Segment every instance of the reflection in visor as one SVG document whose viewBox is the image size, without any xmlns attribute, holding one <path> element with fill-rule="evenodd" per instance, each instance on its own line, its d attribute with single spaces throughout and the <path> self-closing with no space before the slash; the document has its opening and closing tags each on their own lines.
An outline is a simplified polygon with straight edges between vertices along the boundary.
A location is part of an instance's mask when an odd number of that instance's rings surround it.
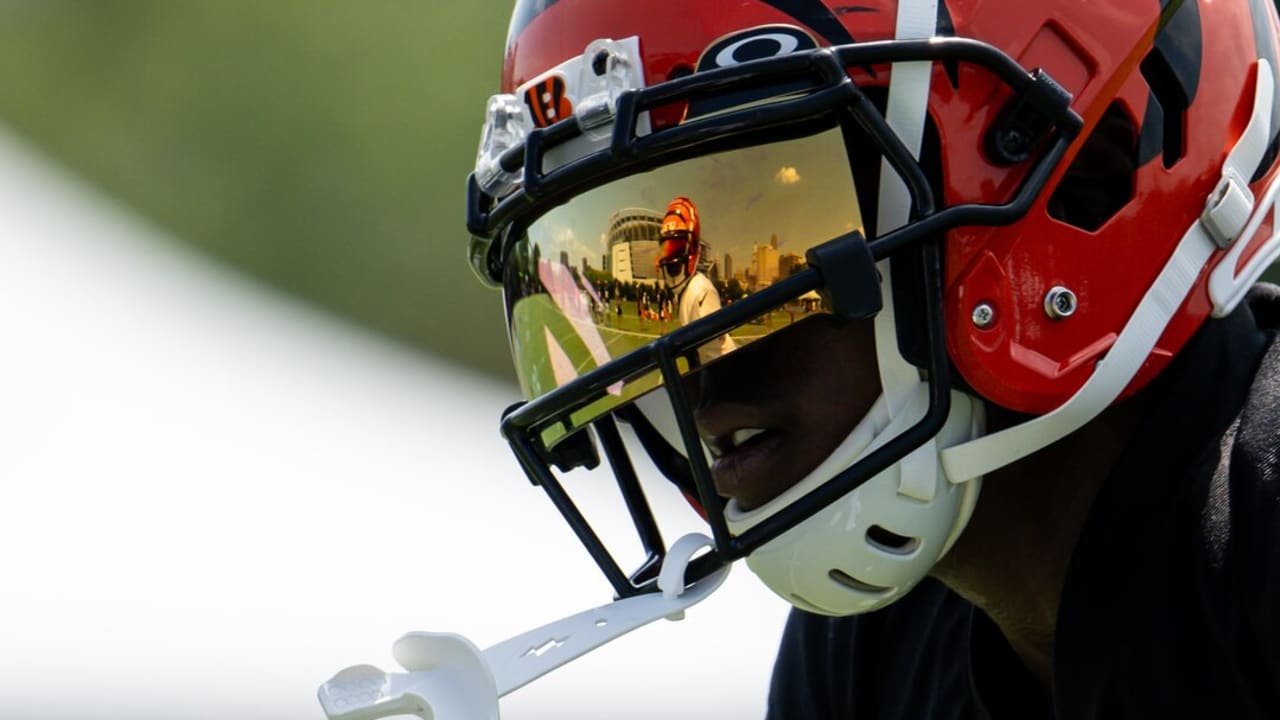
<svg viewBox="0 0 1280 720">
<path fill-rule="evenodd" d="M 579 196 L 534 221 L 507 257 L 504 285 L 515 365 L 525 397 L 533 399 L 805 267 L 804 254 L 809 248 L 862 226 L 847 155 L 839 129 L 814 136 L 700 157 L 615 181 Z M 701 346 L 696 356 L 681 359 L 682 373 L 823 309 L 816 293 L 809 293 Z M 660 385 L 656 369 L 612 385 L 600 397 L 570 416 L 574 429 Z M 685 242 L 673 242 L 672 207 L 678 207 L 697 224 L 679 228 Z"/>
</svg>

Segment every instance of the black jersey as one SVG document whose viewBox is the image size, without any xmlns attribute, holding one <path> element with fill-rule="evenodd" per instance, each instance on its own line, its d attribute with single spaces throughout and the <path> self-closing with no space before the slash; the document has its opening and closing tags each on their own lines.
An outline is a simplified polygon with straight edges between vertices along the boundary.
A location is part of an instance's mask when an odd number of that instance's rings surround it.
<svg viewBox="0 0 1280 720">
<path fill-rule="evenodd" d="M 849 618 L 827 618 L 793 610 L 783 637 L 769 698 L 769 720 L 1083 719 L 1104 718 L 1280 718 L 1280 343 L 1271 342 L 1280 323 L 1280 288 L 1259 285 L 1229 318 L 1208 321 L 1152 387 L 1148 415 L 1098 493 L 1071 558 L 1055 630 L 1053 698 L 1031 675 L 994 625 L 981 611 L 930 578 L 896 603 L 878 612 Z"/>
</svg>

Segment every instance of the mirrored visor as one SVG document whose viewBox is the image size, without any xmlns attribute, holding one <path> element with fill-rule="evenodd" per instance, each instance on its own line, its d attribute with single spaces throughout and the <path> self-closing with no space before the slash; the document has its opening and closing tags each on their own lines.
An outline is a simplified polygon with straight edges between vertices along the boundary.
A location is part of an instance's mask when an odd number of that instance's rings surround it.
<svg viewBox="0 0 1280 720">
<path fill-rule="evenodd" d="M 698 157 L 614 181 L 583 194 L 534 221 L 506 257 L 504 289 L 516 369 L 525 397 L 534 399 L 805 268 L 805 252 L 811 247 L 861 227 L 853 177 L 841 131 L 837 128 L 813 136 Z M 685 373 L 824 309 L 817 293 L 812 291 L 748 321 L 678 360 Z M 661 385 L 661 376 L 655 368 L 617 382 L 570 414 L 567 430 L 579 427 Z M 679 238 L 662 236 L 663 218 L 678 210 L 686 215 L 686 232 Z"/>
</svg>

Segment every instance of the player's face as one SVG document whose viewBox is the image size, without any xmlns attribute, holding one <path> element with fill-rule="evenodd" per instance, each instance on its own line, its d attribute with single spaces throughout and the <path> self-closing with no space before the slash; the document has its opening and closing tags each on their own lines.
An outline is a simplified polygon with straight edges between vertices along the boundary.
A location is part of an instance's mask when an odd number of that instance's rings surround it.
<svg viewBox="0 0 1280 720">
<path fill-rule="evenodd" d="M 695 416 L 703 440 L 713 449 L 713 480 L 720 495 L 737 500 L 745 511 L 761 506 L 804 478 L 839 445 L 869 410 L 880 392 L 871 321 L 841 322 L 828 315 L 816 315 L 733 352 L 700 372 L 699 394 Z"/>
</svg>

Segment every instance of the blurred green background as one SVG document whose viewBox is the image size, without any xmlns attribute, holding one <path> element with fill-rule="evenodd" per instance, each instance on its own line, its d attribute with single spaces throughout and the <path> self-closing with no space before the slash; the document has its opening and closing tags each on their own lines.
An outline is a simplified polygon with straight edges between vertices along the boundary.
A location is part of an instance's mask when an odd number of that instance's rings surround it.
<svg viewBox="0 0 1280 720">
<path fill-rule="evenodd" d="M 513 379 L 497 294 L 477 284 L 465 263 L 464 180 L 473 164 L 485 99 L 497 90 L 510 1 L 350 0 L 21 0 L 0 3 L 0 121 L 187 243 L 278 288 L 401 341 L 504 379 Z"/>
<path fill-rule="evenodd" d="M 498 86 L 510 1 L 456 2 L 441 0 L 218 0 L 17 1 L 0 3 L 0 121 L 68 167 L 101 187 L 186 242 L 281 289 L 407 343 L 504 378 L 513 378 L 497 294 L 478 285 L 465 260 L 464 181 L 473 163 L 486 99 Z"/>
</svg>

